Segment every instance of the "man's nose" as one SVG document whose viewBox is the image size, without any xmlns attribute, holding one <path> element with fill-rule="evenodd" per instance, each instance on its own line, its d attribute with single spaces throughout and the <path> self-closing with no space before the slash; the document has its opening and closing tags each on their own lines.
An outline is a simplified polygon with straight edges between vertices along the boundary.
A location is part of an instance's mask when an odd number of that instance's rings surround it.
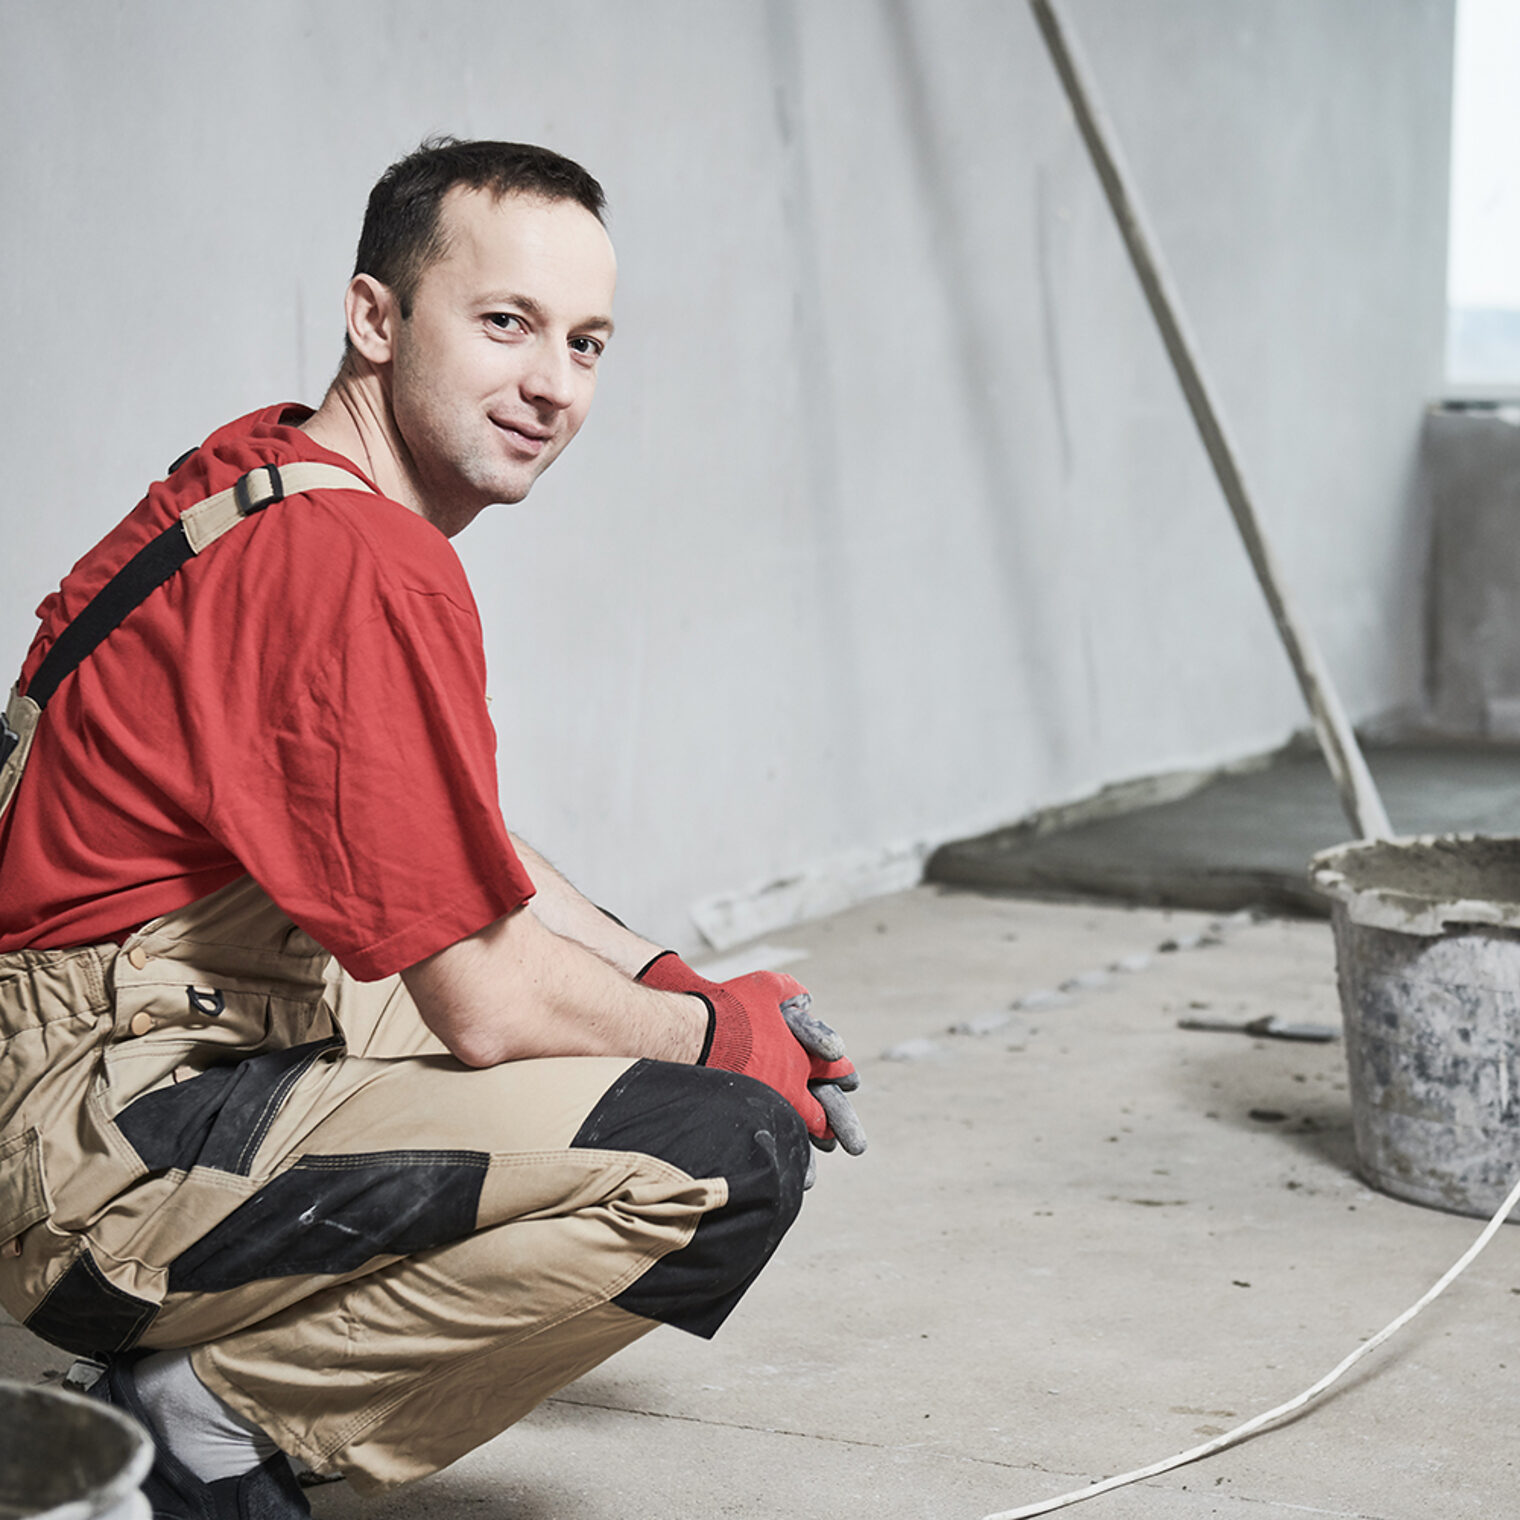
<svg viewBox="0 0 1520 1520">
<path fill-rule="evenodd" d="M 523 389 L 526 396 L 535 402 L 559 410 L 568 408 L 576 397 L 576 371 L 573 357 L 561 343 L 546 342 L 535 345 L 532 360 L 524 376 Z"/>
</svg>

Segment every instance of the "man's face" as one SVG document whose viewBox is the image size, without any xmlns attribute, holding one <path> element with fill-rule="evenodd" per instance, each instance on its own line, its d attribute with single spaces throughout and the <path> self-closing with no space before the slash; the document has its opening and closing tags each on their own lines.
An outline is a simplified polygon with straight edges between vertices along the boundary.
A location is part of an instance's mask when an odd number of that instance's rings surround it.
<svg viewBox="0 0 1520 1520">
<path fill-rule="evenodd" d="M 578 431 L 593 398 L 599 357 L 610 334 L 616 266 L 609 239 L 599 221 L 576 202 L 457 189 L 448 193 L 440 210 L 449 250 L 421 275 L 409 318 L 397 322 L 390 381 L 393 415 L 427 514 L 446 533 L 459 531 L 487 504 L 519 501 Z"/>
</svg>

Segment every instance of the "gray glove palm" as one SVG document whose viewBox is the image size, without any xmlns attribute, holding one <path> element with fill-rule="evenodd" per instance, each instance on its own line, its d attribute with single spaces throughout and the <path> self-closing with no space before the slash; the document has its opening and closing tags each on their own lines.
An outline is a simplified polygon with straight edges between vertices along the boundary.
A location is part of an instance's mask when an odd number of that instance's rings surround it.
<svg viewBox="0 0 1520 1520">
<path fill-rule="evenodd" d="M 859 1073 L 852 1066 L 842 1072 L 818 1076 L 807 1085 L 825 1111 L 833 1137 L 811 1140 L 817 1150 L 832 1150 L 837 1142 L 849 1155 L 861 1155 L 867 1148 L 866 1135 L 848 1095 L 860 1087 Z M 821 1072 L 831 1065 L 847 1059 L 843 1040 L 833 1029 L 810 1013 L 811 997 L 805 992 L 781 1002 L 780 1011 L 791 1032 Z M 816 1158 L 810 1155 L 805 1187 L 811 1187 L 816 1177 Z"/>
</svg>

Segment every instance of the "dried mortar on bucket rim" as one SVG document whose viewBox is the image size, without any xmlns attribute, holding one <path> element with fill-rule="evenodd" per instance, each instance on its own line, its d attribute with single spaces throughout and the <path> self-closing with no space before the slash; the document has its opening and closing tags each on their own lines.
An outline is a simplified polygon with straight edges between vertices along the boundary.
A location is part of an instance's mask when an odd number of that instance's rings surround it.
<svg viewBox="0 0 1520 1520">
<path fill-rule="evenodd" d="M 1520 929 L 1520 838 L 1478 835 L 1432 835 L 1389 840 L 1357 841 L 1318 853 L 1311 862 L 1310 877 L 1318 889 L 1343 904 L 1349 918 L 1360 925 L 1416 935 L 1438 936 L 1455 927 L 1475 925 Z"/>
</svg>

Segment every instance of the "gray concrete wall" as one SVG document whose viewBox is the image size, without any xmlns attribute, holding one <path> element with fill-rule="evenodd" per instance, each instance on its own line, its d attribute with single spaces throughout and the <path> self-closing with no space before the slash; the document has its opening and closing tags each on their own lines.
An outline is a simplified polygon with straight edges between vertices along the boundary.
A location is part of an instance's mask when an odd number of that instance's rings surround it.
<svg viewBox="0 0 1520 1520">
<path fill-rule="evenodd" d="M 603 900 L 671 942 L 691 943 L 691 904 L 718 939 L 913 875 L 921 845 L 1004 822 L 1132 775 L 1212 763 L 1273 746 L 1303 721 L 1298 698 L 1026 9 L 1007 0 L 565 0 L 549 8 L 510 0 L 261 0 L 261 4 L 0 0 L 0 211 L 4 556 L 0 556 L 0 664 L 20 660 L 37 600 L 170 459 L 231 415 L 282 397 L 317 399 L 339 355 L 339 303 L 368 183 L 427 131 L 540 139 L 584 160 L 607 184 L 622 268 L 618 335 L 588 431 L 524 506 L 489 515 L 459 541 L 485 612 L 507 816 Z M 1173 269 L 1291 582 L 1358 716 L 1418 703 L 1425 517 L 1411 484 L 1420 411 L 1441 383 L 1451 2 L 1439 0 L 1065 0 Z"/>
<path fill-rule="evenodd" d="M 1520 502 L 1520 407 L 1510 406 L 1489 412 L 1436 411 L 1426 420 L 1424 454 L 1434 514 L 1430 610 L 1431 717 L 1438 730 L 1458 735 L 1509 741 L 1520 739 Z"/>
</svg>

